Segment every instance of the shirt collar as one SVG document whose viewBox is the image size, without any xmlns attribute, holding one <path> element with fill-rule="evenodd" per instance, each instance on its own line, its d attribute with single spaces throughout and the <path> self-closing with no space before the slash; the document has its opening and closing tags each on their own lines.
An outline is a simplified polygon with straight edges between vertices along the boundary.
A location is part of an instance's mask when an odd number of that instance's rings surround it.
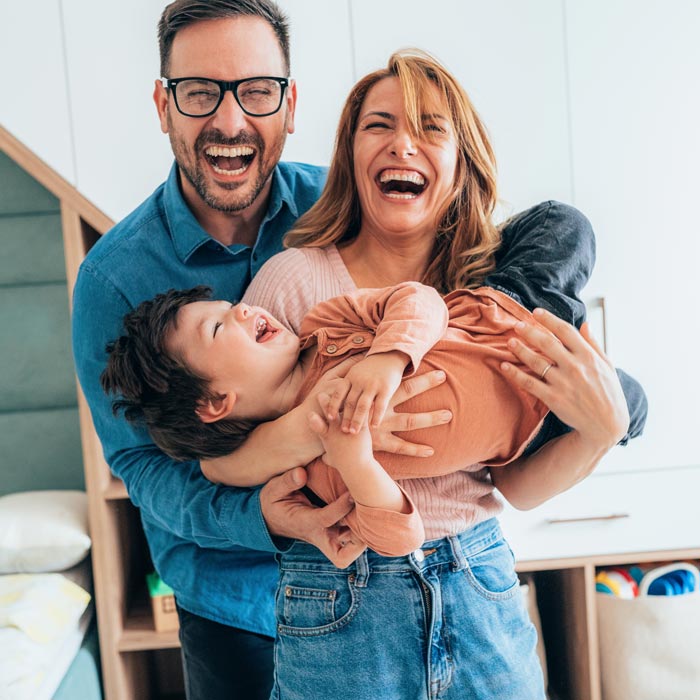
<svg viewBox="0 0 700 700">
<path fill-rule="evenodd" d="M 171 169 L 165 184 L 163 199 L 165 214 L 176 253 L 182 262 L 186 263 L 199 248 L 213 240 L 211 236 L 203 229 L 186 203 L 182 195 L 179 183 L 179 170 L 176 162 Z M 269 205 L 263 221 L 263 225 L 277 217 L 285 203 L 295 219 L 298 217 L 298 208 L 291 189 L 280 168 L 276 166 L 273 172 Z"/>
</svg>

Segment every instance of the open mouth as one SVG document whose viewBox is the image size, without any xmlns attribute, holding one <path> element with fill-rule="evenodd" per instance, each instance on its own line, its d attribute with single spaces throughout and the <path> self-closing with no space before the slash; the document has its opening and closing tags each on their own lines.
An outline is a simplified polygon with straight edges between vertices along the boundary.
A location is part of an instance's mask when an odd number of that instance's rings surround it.
<svg viewBox="0 0 700 700">
<path fill-rule="evenodd" d="M 377 178 L 377 183 L 383 194 L 389 197 L 397 199 L 414 199 L 421 195 L 427 186 L 426 180 L 422 174 L 414 170 L 391 169 L 387 169 L 380 172 Z"/>
<path fill-rule="evenodd" d="M 274 328 L 264 316 L 260 316 L 256 319 L 255 330 L 255 336 L 256 342 L 261 343 L 267 342 L 277 335 L 280 331 L 280 329 Z"/>
<path fill-rule="evenodd" d="M 228 175 L 238 175 L 246 171 L 255 156 L 255 151 L 252 147 L 248 146 L 225 147 L 216 145 L 205 148 L 205 155 L 212 168 L 217 174 Z"/>
</svg>

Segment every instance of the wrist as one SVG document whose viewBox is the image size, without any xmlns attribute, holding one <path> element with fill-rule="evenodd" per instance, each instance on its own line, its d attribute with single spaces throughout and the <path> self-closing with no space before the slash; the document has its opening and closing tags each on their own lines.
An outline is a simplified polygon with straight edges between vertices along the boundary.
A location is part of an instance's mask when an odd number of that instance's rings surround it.
<svg viewBox="0 0 700 700">
<path fill-rule="evenodd" d="M 276 427 L 275 436 L 286 436 L 284 440 L 280 440 L 276 444 L 283 446 L 286 454 L 289 454 L 289 467 L 304 466 L 323 453 L 323 445 L 318 435 L 310 428 L 308 418 L 309 408 L 303 403 L 269 424 Z"/>
</svg>

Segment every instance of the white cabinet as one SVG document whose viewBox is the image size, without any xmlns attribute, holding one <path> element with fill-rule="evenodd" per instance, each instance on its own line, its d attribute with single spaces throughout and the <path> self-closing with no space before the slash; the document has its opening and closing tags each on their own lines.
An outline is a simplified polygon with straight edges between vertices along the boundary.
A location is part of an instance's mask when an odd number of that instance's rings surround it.
<svg viewBox="0 0 700 700">
<path fill-rule="evenodd" d="M 614 361 L 637 377 L 646 388 L 651 408 L 644 438 L 626 449 L 614 451 L 604 462 L 603 470 L 624 470 L 698 464 L 696 437 L 700 424 L 700 370 L 697 359 L 700 336 L 700 316 L 696 304 L 700 235 L 696 212 L 700 153 L 700 93 L 697 88 L 700 60 L 697 38 L 700 27 L 700 5 L 692 0 L 638 3 L 633 0 L 596 0 L 566 3 L 566 23 L 571 92 L 574 203 L 591 217 L 598 239 L 598 265 L 588 293 L 607 297 L 609 351 Z"/>
<path fill-rule="evenodd" d="M 399 5 L 371 0 L 351 0 L 353 35 L 358 77 L 385 65 L 390 54 L 397 49 L 409 46 L 427 50 L 444 62 L 463 84 L 491 134 L 498 160 L 500 192 L 507 210 L 516 211 L 542 200 L 552 198 L 571 202 L 572 198 L 566 84 L 566 63 L 561 2 L 557 0 L 535 0 L 525 3 L 509 0 L 478 2 L 474 0 L 445 0 L 427 5 L 419 0 L 406 0 Z"/>
<path fill-rule="evenodd" d="M 632 561 L 637 554 L 668 550 L 700 549 L 700 511 L 697 506 L 697 496 L 700 491 L 700 466 L 686 468 L 670 468 L 632 473 L 595 475 L 537 508 L 523 512 L 507 507 L 500 519 L 503 530 L 519 562 L 543 562 L 550 560 L 614 557 Z"/>
<path fill-rule="evenodd" d="M 63 0 L 63 20 L 65 27 L 65 47 L 74 129 L 73 134 L 77 173 L 76 185 L 82 194 L 95 203 L 109 216 L 117 220 L 129 213 L 165 179 L 172 159 L 168 137 L 161 132 L 152 96 L 155 80 L 160 76 L 157 40 L 157 22 L 165 3 L 158 0 L 124 0 L 110 8 L 106 4 L 89 0 Z"/>
<path fill-rule="evenodd" d="M 43 0 L 39 3 L 3 2 L 0 11 L 0 124 L 30 148 L 71 183 L 75 184 L 75 167 L 72 148 L 73 127 L 71 119 L 65 61 L 60 0 Z"/>
<path fill-rule="evenodd" d="M 281 0 L 277 3 L 289 15 L 291 40 L 291 76 L 297 80 L 298 98 L 295 125 L 295 133 L 288 137 L 283 155 L 285 159 L 318 164 L 328 164 L 331 157 L 336 130 L 342 106 L 356 79 L 353 63 L 353 49 L 351 39 L 350 15 L 347 2 L 329 2 L 325 0 Z"/>
</svg>

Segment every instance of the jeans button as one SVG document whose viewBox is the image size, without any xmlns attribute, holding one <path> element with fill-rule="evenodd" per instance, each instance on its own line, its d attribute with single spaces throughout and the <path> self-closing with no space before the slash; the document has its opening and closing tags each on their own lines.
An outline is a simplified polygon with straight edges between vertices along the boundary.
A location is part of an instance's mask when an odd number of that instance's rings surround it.
<svg viewBox="0 0 700 700">
<path fill-rule="evenodd" d="M 418 549 L 413 552 L 414 557 L 418 563 L 422 563 L 425 559 L 425 556 L 422 550 L 423 549 Z"/>
</svg>

